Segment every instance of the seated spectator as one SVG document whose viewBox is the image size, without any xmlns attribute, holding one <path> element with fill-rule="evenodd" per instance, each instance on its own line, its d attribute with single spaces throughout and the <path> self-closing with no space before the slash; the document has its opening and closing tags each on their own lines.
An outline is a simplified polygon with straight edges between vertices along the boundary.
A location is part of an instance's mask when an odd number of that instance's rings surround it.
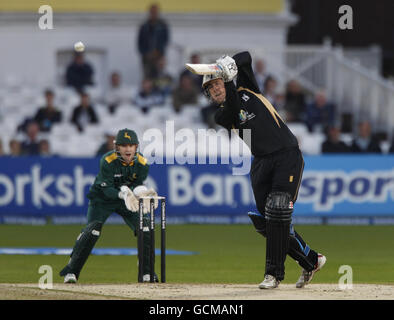
<svg viewBox="0 0 394 320">
<path fill-rule="evenodd" d="M 15 139 L 11 139 L 9 142 L 9 155 L 13 157 L 19 156 L 22 155 L 21 147 L 21 143 L 17 140 Z"/>
<path fill-rule="evenodd" d="M 345 134 L 351 134 L 353 131 L 353 114 L 349 112 L 344 112 L 340 114 L 341 120 L 341 132 Z"/>
<path fill-rule="evenodd" d="M 120 73 L 116 72 L 112 72 L 110 78 L 110 86 L 107 93 L 106 94 L 106 105 L 107 103 L 109 113 L 113 114 L 121 103 L 126 103 L 129 97 L 127 93 L 127 89 L 126 88 L 122 86 L 122 81 Z"/>
<path fill-rule="evenodd" d="M 306 104 L 305 103 L 305 95 L 299 83 L 295 79 L 288 82 L 286 90 L 284 109 L 286 116 L 286 122 L 303 122 L 304 120 Z"/>
<path fill-rule="evenodd" d="M 186 69 L 180 73 L 180 79 L 183 75 L 187 75 L 191 77 L 197 89 L 203 92 L 202 84 L 203 78 L 203 76 L 202 75 L 198 75 L 193 73 L 187 69 Z M 196 52 L 191 55 L 189 64 L 190 63 L 193 64 L 200 64 L 201 62 L 200 55 Z"/>
<path fill-rule="evenodd" d="M 266 81 L 267 77 L 271 76 L 266 72 L 266 68 L 264 60 L 260 59 L 258 59 L 255 61 L 254 68 L 254 74 L 258 85 L 261 92 L 265 91 L 264 90 L 264 85 Z"/>
<path fill-rule="evenodd" d="M 31 121 L 27 126 L 26 133 L 27 137 L 23 142 L 22 140 L 21 148 L 21 152 L 23 155 L 27 155 L 29 156 L 34 155 L 38 155 L 39 153 L 39 141 L 38 137 L 40 129 L 38 123 L 33 121 Z"/>
<path fill-rule="evenodd" d="M 264 84 L 262 93 L 264 97 L 268 99 L 275 108 L 276 106 L 276 94 L 277 82 L 274 77 L 270 76 L 268 76 L 265 81 Z"/>
<path fill-rule="evenodd" d="M 34 121 L 32 117 L 30 116 L 26 117 L 25 117 L 22 122 L 18 125 L 16 130 L 17 130 L 18 133 L 22 133 L 26 134 L 28 125 L 33 121 Z"/>
<path fill-rule="evenodd" d="M 319 124 L 323 129 L 330 125 L 334 124 L 335 116 L 335 106 L 331 103 L 327 101 L 326 95 L 324 91 L 320 91 L 316 93 L 315 98 L 313 102 L 307 105 L 306 110 L 306 124 L 310 132 L 313 132 L 316 128 Z"/>
<path fill-rule="evenodd" d="M 96 153 L 96 156 L 100 156 L 105 154 L 106 153 L 115 149 L 114 143 L 115 137 L 113 134 L 106 133 L 105 136 L 106 140 L 99 148 Z"/>
<path fill-rule="evenodd" d="M 389 153 L 394 153 L 394 133 L 393 136 L 391 144 L 389 151 Z"/>
<path fill-rule="evenodd" d="M 72 115 L 71 121 L 77 128 L 79 132 L 83 132 L 84 128 L 87 124 L 94 124 L 99 122 L 99 120 L 93 107 L 90 103 L 90 98 L 88 94 L 87 93 L 83 93 L 79 96 L 81 96 L 81 101 L 79 105 L 74 108 Z"/>
<path fill-rule="evenodd" d="M 50 151 L 49 141 L 46 139 L 41 139 L 39 143 L 39 155 L 45 157 L 50 156 L 52 155 Z"/>
<path fill-rule="evenodd" d="M 284 92 L 281 90 L 276 90 L 276 92 L 274 100 L 275 108 L 279 113 L 283 119 L 287 119 L 283 116 L 285 116 L 284 108 L 285 104 L 285 92 Z"/>
<path fill-rule="evenodd" d="M 197 89 L 194 83 L 192 78 L 186 74 L 185 74 L 180 77 L 179 84 L 174 90 L 172 96 L 174 109 L 177 113 L 181 111 L 183 106 L 189 104 L 196 104 L 198 101 L 198 97 L 201 91 Z"/>
<path fill-rule="evenodd" d="M 358 125 L 358 132 L 357 136 L 353 139 L 351 147 L 351 151 L 357 153 L 382 153 L 382 151 L 379 145 L 378 141 L 377 141 L 372 137 L 371 130 L 371 126 L 369 122 L 367 121 L 361 121 Z"/>
<path fill-rule="evenodd" d="M 54 105 L 54 93 L 50 90 L 46 90 L 45 93 L 46 105 L 40 108 L 35 115 L 33 119 L 39 124 L 40 131 L 44 132 L 48 132 L 51 130 L 53 123 L 61 122 L 62 118 L 62 113 Z"/>
<path fill-rule="evenodd" d="M 67 86 L 73 87 L 80 93 L 83 91 L 85 86 L 89 85 L 93 85 L 93 76 L 94 72 L 92 66 L 84 60 L 84 54 L 80 52 L 74 52 L 74 57 L 72 61 L 67 68 L 66 73 L 66 82 Z"/>
<path fill-rule="evenodd" d="M 326 139 L 322 144 L 322 153 L 347 153 L 351 151 L 349 146 L 344 143 L 344 142 L 340 140 L 340 135 L 341 133 L 339 128 L 340 127 L 332 125 L 334 126 L 328 126 L 328 127 L 326 131 Z"/>
<path fill-rule="evenodd" d="M 152 80 L 148 78 L 145 78 L 142 82 L 140 91 L 138 93 L 134 99 L 134 103 L 141 109 L 143 113 L 148 113 L 152 107 L 157 106 L 164 104 L 164 99 L 162 94 L 155 88 Z"/>
<path fill-rule="evenodd" d="M 164 98 L 166 98 L 171 94 L 173 87 L 173 78 L 166 70 L 166 60 L 164 56 L 160 57 L 157 63 L 157 74 L 155 74 L 154 81 L 154 87 L 162 94 Z"/>
</svg>

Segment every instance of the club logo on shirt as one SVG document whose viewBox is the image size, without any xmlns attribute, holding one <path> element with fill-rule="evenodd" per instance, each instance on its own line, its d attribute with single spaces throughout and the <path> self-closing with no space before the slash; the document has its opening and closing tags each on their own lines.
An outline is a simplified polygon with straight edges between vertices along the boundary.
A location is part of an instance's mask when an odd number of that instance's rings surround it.
<svg viewBox="0 0 394 320">
<path fill-rule="evenodd" d="M 246 111 L 242 109 L 241 109 L 239 114 L 239 118 L 241 121 L 240 125 L 241 124 L 243 124 L 248 121 L 254 118 L 255 116 L 255 114 L 253 113 L 250 114 Z"/>
</svg>

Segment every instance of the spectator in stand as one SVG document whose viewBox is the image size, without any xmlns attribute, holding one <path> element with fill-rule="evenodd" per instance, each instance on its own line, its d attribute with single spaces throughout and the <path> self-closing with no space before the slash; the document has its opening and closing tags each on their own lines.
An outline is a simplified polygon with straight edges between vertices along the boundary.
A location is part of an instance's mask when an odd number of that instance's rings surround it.
<svg viewBox="0 0 394 320">
<path fill-rule="evenodd" d="M 162 94 L 155 88 L 152 80 L 146 77 L 142 82 L 140 90 L 134 99 L 134 104 L 141 109 L 142 113 L 148 113 L 153 106 L 159 106 L 164 104 L 164 99 Z"/>
<path fill-rule="evenodd" d="M 62 113 L 54 105 L 54 93 L 50 90 L 46 90 L 45 93 L 46 105 L 40 108 L 37 112 L 33 119 L 39 124 L 40 131 L 45 132 L 49 132 L 51 129 L 53 124 L 56 123 L 61 122 L 62 118 Z"/>
<path fill-rule="evenodd" d="M 0 156 L 4 156 L 5 155 L 3 147 L 3 143 L 1 139 L 0 140 Z"/>
<path fill-rule="evenodd" d="M 344 143 L 344 142 L 340 140 L 340 128 L 335 125 L 331 125 L 333 126 L 328 126 L 326 132 L 326 139 L 322 144 L 322 153 L 347 153 L 351 151 L 349 146 Z"/>
<path fill-rule="evenodd" d="M 393 136 L 391 144 L 389 151 L 389 153 L 394 153 L 394 133 Z"/>
<path fill-rule="evenodd" d="M 79 93 L 83 92 L 84 88 L 89 85 L 93 85 L 93 77 L 94 71 L 92 67 L 89 63 L 85 61 L 83 52 L 74 52 L 74 56 L 72 61 L 67 68 L 66 73 L 66 82 L 67 86 L 70 86 L 76 89 Z"/>
<path fill-rule="evenodd" d="M 91 104 L 89 95 L 86 93 L 80 93 L 81 101 L 79 105 L 74 108 L 72 115 L 71 121 L 77 128 L 79 132 L 83 132 L 84 128 L 87 124 L 95 124 L 99 122 L 99 120 L 93 106 Z"/>
<path fill-rule="evenodd" d="M 166 98 L 172 93 L 173 87 L 173 78 L 166 70 L 166 60 L 164 56 L 163 55 L 160 59 L 159 57 L 158 64 L 157 73 L 154 78 L 154 87 L 158 90 L 160 91 L 164 98 Z"/>
<path fill-rule="evenodd" d="M 268 99 L 275 108 L 276 106 L 276 97 L 277 93 L 276 92 L 277 86 L 277 82 L 275 78 L 271 76 L 268 76 L 265 81 L 264 84 L 262 93 L 264 97 Z"/>
<path fill-rule="evenodd" d="M 351 151 L 357 153 L 382 153 L 382 151 L 379 145 L 378 141 L 377 141 L 372 137 L 371 130 L 371 126 L 369 122 L 367 121 L 361 121 L 358 125 L 358 132 L 357 136 L 353 139 L 351 147 Z"/>
<path fill-rule="evenodd" d="M 179 84 L 174 90 L 172 96 L 174 109 L 177 113 L 181 111 L 183 106 L 189 104 L 196 104 L 198 101 L 198 97 L 201 91 L 197 89 L 192 79 L 189 75 L 185 74 L 180 77 Z"/>
<path fill-rule="evenodd" d="M 328 126 L 333 124 L 335 120 L 335 111 L 336 113 L 335 107 L 332 103 L 327 100 L 326 93 L 322 90 L 316 93 L 314 101 L 306 107 L 306 124 L 310 132 L 315 131 L 317 126 L 321 126 L 322 132 Z"/>
<path fill-rule="evenodd" d="M 257 59 L 254 66 L 254 74 L 258 85 L 261 92 L 265 91 L 264 90 L 264 85 L 266 81 L 267 77 L 271 76 L 266 72 L 266 68 L 264 60 L 260 59 Z"/>
<path fill-rule="evenodd" d="M 110 133 L 106 133 L 105 136 L 106 141 L 100 146 L 96 153 L 96 156 L 101 156 L 110 151 L 114 151 L 115 149 L 114 143 L 115 137 L 116 136 Z"/>
<path fill-rule="evenodd" d="M 27 126 L 26 132 L 27 138 L 22 142 L 21 147 L 21 153 L 24 155 L 29 155 L 27 156 L 35 155 L 39 155 L 39 139 L 38 137 L 40 130 L 38 123 L 34 121 L 31 121 Z"/>
<path fill-rule="evenodd" d="M 285 93 L 284 89 L 278 89 L 280 90 L 276 90 L 275 100 L 274 101 L 275 105 L 274 105 L 276 110 L 277 110 L 281 117 L 286 121 L 286 115 L 284 110 L 285 102 L 286 102 L 285 97 Z"/>
<path fill-rule="evenodd" d="M 305 95 L 299 83 L 295 80 L 290 80 L 287 85 L 286 91 L 284 108 L 286 120 L 288 122 L 304 122 L 306 105 L 305 100 Z"/>
<path fill-rule="evenodd" d="M 158 4 L 152 4 L 149 9 L 149 15 L 147 20 L 140 26 L 137 40 L 138 50 L 141 56 L 143 69 L 144 78 L 153 78 L 157 72 L 157 67 L 159 59 L 165 55 L 167 46 L 169 42 L 169 29 L 167 23 L 160 16 L 160 9 Z"/>
<path fill-rule="evenodd" d="M 122 84 L 122 79 L 120 73 L 116 72 L 112 72 L 110 78 L 110 86 L 108 90 L 106 95 L 106 99 L 105 103 L 107 104 L 109 113 L 114 114 L 116 110 L 121 103 L 126 103 L 130 97 L 130 95 L 128 92 L 127 88 L 125 88 Z"/>
<path fill-rule="evenodd" d="M 15 139 L 11 139 L 9 142 L 9 155 L 13 157 L 16 157 L 21 155 L 22 153 L 21 149 L 21 145 L 20 141 L 19 141 Z"/>
<path fill-rule="evenodd" d="M 52 156 L 51 151 L 50 153 L 50 148 L 49 141 L 47 139 L 43 139 L 39 141 L 39 155 L 45 157 Z"/>
<path fill-rule="evenodd" d="M 203 78 L 203 76 L 202 75 L 198 75 L 191 72 L 187 69 L 184 69 L 180 75 L 181 78 L 183 75 L 187 75 L 190 76 L 195 84 L 196 88 L 202 92 L 203 92 L 202 84 Z M 199 64 L 201 63 L 201 59 L 199 53 L 195 52 L 190 57 L 190 63 L 193 64 Z"/>
</svg>

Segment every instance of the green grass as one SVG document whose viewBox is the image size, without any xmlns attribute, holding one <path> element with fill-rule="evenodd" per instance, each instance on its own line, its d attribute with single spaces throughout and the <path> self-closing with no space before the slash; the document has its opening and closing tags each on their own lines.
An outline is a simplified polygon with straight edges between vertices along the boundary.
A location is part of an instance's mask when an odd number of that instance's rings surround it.
<svg viewBox="0 0 394 320">
<path fill-rule="evenodd" d="M 251 225 L 168 225 L 167 230 L 167 249 L 195 251 L 200 254 L 189 256 L 175 256 L 167 255 L 167 283 L 257 283 L 262 280 L 264 273 L 265 251 L 265 239 L 256 233 Z M 392 254 L 394 245 L 394 226 L 297 226 L 296 229 L 311 247 L 327 256 L 327 263 L 323 270 L 317 274 L 314 283 L 337 283 L 341 276 L 338 272 L 340 265 L 350 265 L 353 269 L 353 283 L 369 283 L 394 284 L 394 255 Z M 0 247 L 72 247 L 83 226 L 34 226 L 0 225 Z M 37 272 L 41 265 L 50 265 L 53 269 L 55 283 L 64 280 L 57 274 L 68 261 L 68 256 L 44 255 L 0 255 L 0 283 L 37 283 L 42 275 Z M 84 283 L 129 283 L 136 282 L 137 274 L 137 256 L 90 256 L 80 276 L 80 281 Z M 126 225 L 105 225 L 96 247 L 136 247 L 136 238 Z M 300 273 L 300 268 L 289 256 L 286 261 L 286 278 L 284 283 L 295 283 Z M 156 270 L 160 274 L 160 259 L 157 257 Z M 158 229 L 156 247 L 159 248 Z"/>
</svg>

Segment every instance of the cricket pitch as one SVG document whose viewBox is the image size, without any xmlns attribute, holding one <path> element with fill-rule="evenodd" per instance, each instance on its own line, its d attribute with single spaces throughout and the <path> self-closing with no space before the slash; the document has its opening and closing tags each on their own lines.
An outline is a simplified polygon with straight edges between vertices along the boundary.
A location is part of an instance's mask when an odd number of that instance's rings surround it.
<svg viewBox="0 0 394 320">
<path fill-rule="evenodd" d="M 340 289 L 337 284 L 311 284 L 302 289 L 296 289 L 294 284 L 281 284 L 277 289 L 267 290 L 258 289 L 258 284 L 182 284 L 160 283 L 154 284 L 144 283 L 142 284 L 54 284 L 52 289 L 40 289 L 37 284 L 0 284 L 0 300 L 86 300 L 109 299 L 154 300 L 390 300 L 394 299 L 394 285 L 362 284 L 353 284 L 353 289 Z"/>
</svg>

